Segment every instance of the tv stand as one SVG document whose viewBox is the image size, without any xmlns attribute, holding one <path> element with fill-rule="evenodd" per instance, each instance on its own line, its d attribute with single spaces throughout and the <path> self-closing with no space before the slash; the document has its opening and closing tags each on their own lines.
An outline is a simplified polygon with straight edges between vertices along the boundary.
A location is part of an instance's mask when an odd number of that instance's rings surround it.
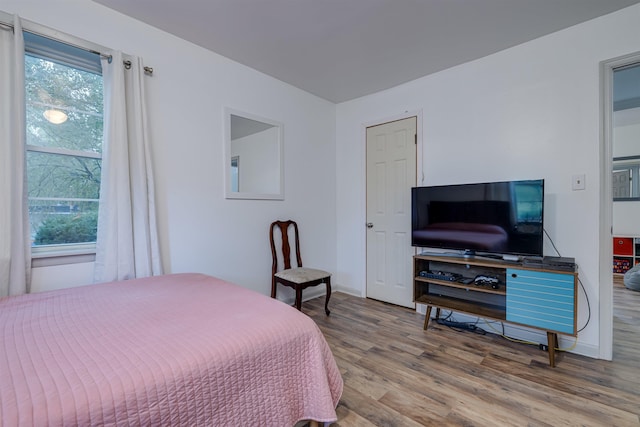
<svg viewBox="0 0 640 427">
<path fill-rule="evenodd" d="M 414 256 L 414 302 L 427 305 L 423 329 L 427 330 L 433 306 L 436 307 L 436 319 L 440 314 L 440 309 L 446 309 L 465 313 L 485 318 L 508 322 L 546 331 L 549 360 L 551 367 L 556 365 L 557 334 L 577 336 L 577 271 L 556 270 L 546 267 L 532 267 L 513 262 L 480 257 L 468 258 L 464 256 L 422 254 Z M 424 275 L 433 271 L 451 273 L 459 280 L 444 280 L 427 277 Z M 490 282 L 484 280 L 468 281 L 479 277 L 491 278 Z M 497 278 L 497 284 L 492 280 Z"/>
</svg>

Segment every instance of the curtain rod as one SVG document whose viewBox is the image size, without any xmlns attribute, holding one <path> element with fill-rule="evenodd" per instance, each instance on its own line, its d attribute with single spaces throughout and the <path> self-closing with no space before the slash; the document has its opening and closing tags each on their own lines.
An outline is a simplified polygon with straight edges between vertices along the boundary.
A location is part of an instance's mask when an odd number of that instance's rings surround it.
<svg viewBox="0 0 640 427">
<path fill-rule="evenodd" d="M 25 29 L 23 26 L 23 31 L 61 43 L 98 55 L 102 58 L 108 59 L 108 63 L 112 63 L 112 55 L 108 54 L 103 54 L 102 52 L 64 40 L 59 39 L 47 34 L 42 33 L 31 29 Z M 144 74 L 152 76 L 153 74 L 153 67 L 143 66 Z M 13 30 L 14 28 L 14 24 L 0 21 L 0 26 Z M 130 60 L 123 60 L 123 64 L 128 71 L 131 68 L 132 64 Z"/>
</svg>

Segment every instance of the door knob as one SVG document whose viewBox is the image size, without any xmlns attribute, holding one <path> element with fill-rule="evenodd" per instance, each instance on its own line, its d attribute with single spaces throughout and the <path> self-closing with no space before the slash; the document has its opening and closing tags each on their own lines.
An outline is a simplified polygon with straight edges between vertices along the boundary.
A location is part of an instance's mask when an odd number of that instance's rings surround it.
<svg viewBox="0 0 640 427">
<path fill-rule="evenodd" d="M 373 228 L 373 226 L 374 224 L 370 222 L 369 222 L 366 224 L 367 228 Z"/>
</svg>

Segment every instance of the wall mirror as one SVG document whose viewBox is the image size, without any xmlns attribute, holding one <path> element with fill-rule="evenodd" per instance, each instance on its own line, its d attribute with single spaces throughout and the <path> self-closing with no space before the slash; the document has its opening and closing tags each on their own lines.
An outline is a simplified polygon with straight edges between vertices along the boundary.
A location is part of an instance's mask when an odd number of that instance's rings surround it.
<svg viewBox="0 0 640 427">
<path fill-rule="evenodd" d="M 224 113 L 225 127 L 225 154 L 224 158 L 225 184 L 225 197 L 229 199 L 253 199 L 284 200 L 283 136 L 283 124 L 278 122 L 227 108 Z"/>
</svg>

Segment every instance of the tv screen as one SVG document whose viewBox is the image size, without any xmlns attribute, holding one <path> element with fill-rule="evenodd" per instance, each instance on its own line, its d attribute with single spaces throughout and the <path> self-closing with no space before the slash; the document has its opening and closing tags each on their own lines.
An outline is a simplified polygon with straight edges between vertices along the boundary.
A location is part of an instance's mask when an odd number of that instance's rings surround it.
<svg viewBox="0 0 640 427">
<path fill-rule="evenodd" d="M 530 180 L 417 187 L 412 188 L 412 245 L 417 247 L 436 248 L 476 253 L 523 256 L 543 256 L 543 232 L 544 179 Z"/>
</svg>

